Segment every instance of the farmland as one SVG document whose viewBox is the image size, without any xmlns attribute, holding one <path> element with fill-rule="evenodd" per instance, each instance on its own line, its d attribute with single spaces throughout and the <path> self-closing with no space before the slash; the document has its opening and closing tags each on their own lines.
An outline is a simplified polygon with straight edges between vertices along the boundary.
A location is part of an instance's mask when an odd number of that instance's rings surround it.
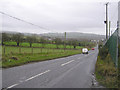
<svg viewBox="0 0 120 90">
<path fill-rule="evenodd" d="M 4 46 L 2 49 L 3 54 L 2 57 L 2 67 L 4 68 L 16 66 L 29 63 L 31 62 L 35 62 L 40 61 L 49 60 L 62 57 L 68 56 L 81 53 L 81 50 L 80 49 L 76 50 L 70 50 L 58 49 L 54 49 L 38 48 L 33 48 L 21 47 L 21 51 L 20 53 L 19 50 L 20 47 L 16 47 L 6 46 L 5 48 L 6 52 L 5 50 L 6 53 L 4 55 Z"/>
<path fill-rule="evenodd" d="M 7 40 L 9 41 L 4 41 L 2 44 L 2 67 L 5 68 L 17 66 L 33 62 L 35 62 L 49 60 L 62 57 L 68 56 L 76 54 L 80 54 L 83 47 L 87 47 L 89 50 L 92 46 L 93 48 L 95 44 L 94 44 L 90 42 L 81 43 L 81 45 L 77 44 L 80 42 L 75 43 L 77 42 L 72 41 L 72 44 L 68 43 L 70 44 L 65 43 L 67 44 L 60 42 L 62 43 L 58 43 L 58 41 L 49 43 L 44 41 L 44 42 L 43 44 L 41 40 L 40 44 L 39 42 L 32 42 L 30 46 L 30 42 L 25 42 L 27 41 L 20 42 L 19 40 L 19 47 L 17 41 L 12 40 L 14 41 Z"/>
</svg>

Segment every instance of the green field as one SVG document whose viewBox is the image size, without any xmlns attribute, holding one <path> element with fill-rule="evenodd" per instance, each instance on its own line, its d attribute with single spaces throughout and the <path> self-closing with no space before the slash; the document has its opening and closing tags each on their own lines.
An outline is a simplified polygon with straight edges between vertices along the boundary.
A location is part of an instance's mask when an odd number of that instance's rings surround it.
<svg viewBox="0 0 120 90">
<path fill-rule="evenodd" d="M 33 48 L 33 51 L 32 48 L 22 47 L 21 47 L 5 46 L 5 55 L 4 52 L 4 47 L 2 47 L 2 67 L 5 68 L 10 67 L 17 66 L 25 64 L 32 62 L 42 61 L 47 60 L 49 60 L 62 57 L 68 56 L 81 53 L 81 49 L 73 50 L 74 49 L 70 50 L 58 49 L 54 49 L 38 48 Z M 20 51 L 21 48 L 21 53 Z"/>
<path fill-rule="evenodd" d="M 68 45 L 66 45 L 66 49 L 64 49 L 64 45 L 58 45 L 58 49 L 56 45 L 57 44 L 49 44 L 33 43 L 31 48 L 29 44 L 30 43 L 24 42 L 19 44 L 21 45 L 18 47 L 16 42 L 4 42 L 4 46 L 2 48 L 2 67 L 5 68 L 16 66 L 22 65 L 25 64 L 32 62 L 42 61 L 47 60 L 49 60 L 62 57 L 78 54 L 82 53 L 81 52 L 81 48 L 82 50 L 83 46 L 76 46 L 76 49 L 73 48 L 75 47 Z M 91 46 L 88 46 L 87 47 L 89 51 L 92 45 L 92 47 L 94 47 L 92 43 Z"/>
<path fill-rule="evenodd" d="M 43 47 L 44 45 L 44 48 L 57 48 L 56 45 L 57 44 L 44 44 L 38 43 L 34 43 L 33 42 L 32 47 Z M 17 46 L 17 43 L 15 42 L 4 42 L 5 45 L 12 45 Z M 25 42 L 21 43 L 20 42 L 20 46 L 29 47 L 30 46 L 29 43 Z M 66 46 L 67 49 L 73 48 L 73 46 L 67 45 Z M 64 46 L 65 45 L 58 45 L 58 48 L 62 48 L 63 50 Z M 79 49 L 83 46 L 76 46 L 76 49 Z"/>
</svg>

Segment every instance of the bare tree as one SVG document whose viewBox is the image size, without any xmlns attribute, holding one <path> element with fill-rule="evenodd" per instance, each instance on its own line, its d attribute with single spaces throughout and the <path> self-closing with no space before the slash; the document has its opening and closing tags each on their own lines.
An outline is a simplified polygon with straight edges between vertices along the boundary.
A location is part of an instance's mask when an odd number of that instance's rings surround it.
<svg viewBox="0 0 120 90">
<path fill-rule="evenodd" d="M 56 48 L 60 48 L 57 46 L 59 45 L 63 42 L 62 41 L 60 38 L 56 38 L 54 39 L 56 46 Z"/>
<path fill-rule="evenodd" d="M 9 41 L 10 41 L 10 36 L 9 38 L 8 34 L 4 33 L 2 33 L 2 41 L 1 42 L 3 46 L 4 44 L 4 42 Z"/>
<path fill-rule="evenodd" d="M 45 39 L 41 37 L 40 40 L 41 45 L 42 43 L 42 48 L 44 48 L 46 44 L 47 40 L 45 40 Z"/>
<path fill-rule="evenodd" d="M 24 35 L 20 33 L 16 34 L 13 34 L 12 39 L 13 42 L 14 40 L 17 44 L 18 47 L 20 43 L 24 41 L 23 40 Z"/>
<path fill-rule="evenodd" d="M 35 41 L 36 43 L 36 39 L 37 40 L 35 36 L 28 36 L 27 35 L 26 40 L 30 45 L 31 48 L 32 46 L 32 45 Z"/>
</svg>

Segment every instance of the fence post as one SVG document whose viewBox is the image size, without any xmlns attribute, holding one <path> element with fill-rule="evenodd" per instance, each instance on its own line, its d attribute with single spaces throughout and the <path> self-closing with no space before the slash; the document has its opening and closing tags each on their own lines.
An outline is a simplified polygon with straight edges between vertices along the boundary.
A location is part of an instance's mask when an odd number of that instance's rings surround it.
<svg viewBox="0 0 120 90">
<path fill-rule="evenodd" d="M 5 45 L 4 47 L 4 52 L 3 52 L 5 56 Z"/>
<path fill-rule="evenodd" d="M 21 53 L 21 45 L 19 48 L 19 53 Z"/>
<path fill-rule="evenodd" d="M 53 47 L 53 51 L 54 53 L 54 49 Z"/>
<path fill-rule="evenodd" d="M 32 55 L 33 53 L 33 46 L 32 48 Z"/>
<path fill-rule="evenodd" d="M 47 48 L 47 53 L 49 53 L 49 48 Z"/>
<path fill-rule="evenodd" d="M 41 54 L 42 52 L 42 46 L 41 48 Z"/>
</svg>

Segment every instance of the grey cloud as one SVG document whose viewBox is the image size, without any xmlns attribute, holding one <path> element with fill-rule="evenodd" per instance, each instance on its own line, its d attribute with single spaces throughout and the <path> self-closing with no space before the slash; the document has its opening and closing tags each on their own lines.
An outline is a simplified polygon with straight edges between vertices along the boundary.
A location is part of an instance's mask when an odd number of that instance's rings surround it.
<svg viewBox="0 0 120 90">
<path fill-rule="evenodd" d="M 53 30 L 54 33 L 54 31 L 58 32 L 62 32 L 66 31 L 69 32 L 76 31 L 81 32 L 85 32 L 105 34 L 105 25 L 103 22 L 105 19 L 105 8 L 104 3 L 106 2 L 94 2 L 90 3 L 84 2 L 79 2 L 79 0 L 53 0 L 54 2 L 47 0 L 29 0 L 29 4 L 28 1 L 24 0 L 1 0 L 1 4 L 3 7 L 2 11 L 11 15 L 25 20 L 35 24 L 49 29 L 48 32 Z M 6 16 L 4 16 L 3 24 L 4 28 L 4 29 L 11 30 L 22 31 L 20 32 L 43 33 L 48 31 L 46 30 L 42 30 L 39 28 L 32 26 L 29 25 L 13 19 Z M 109 8 L 110 18 L 110 20 L 114 13 L 114 12 L 116 9 L 117 2 L 111 2 Z M 115 28 L 116 26 L 117 16 L 115 16 L 115 17 L 112 21 L 112 28 Z M 115 12 L 116 14 L 118 13 L 116 12 Z M 26 32 L 25 30 L 26 28 Z"/>
</svg>

